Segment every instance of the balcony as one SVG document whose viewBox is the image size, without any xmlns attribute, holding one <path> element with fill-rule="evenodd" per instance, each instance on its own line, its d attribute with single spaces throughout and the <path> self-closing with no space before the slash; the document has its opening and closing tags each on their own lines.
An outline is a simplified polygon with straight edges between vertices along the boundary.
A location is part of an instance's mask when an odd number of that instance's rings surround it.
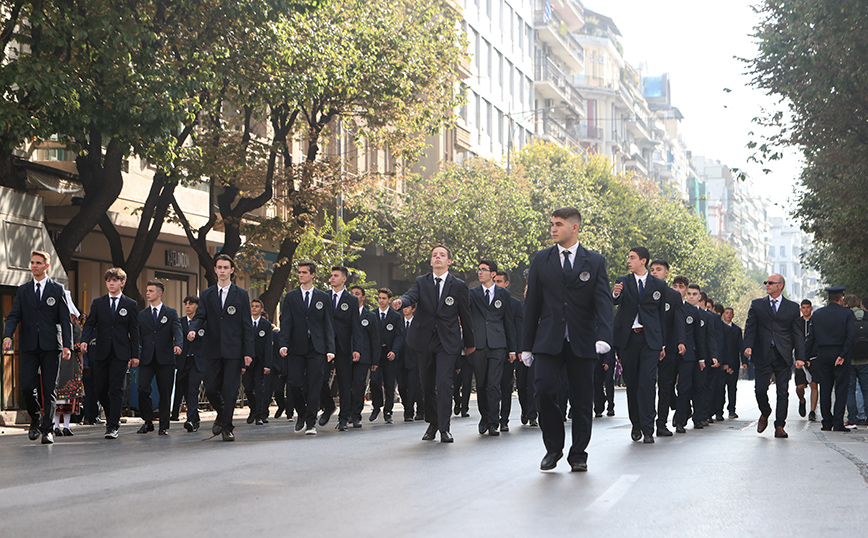
<svg viewBox="0 0 868 538">
<path fill-rule="evenodd" d="M 574 85 L 583 89 L 587 88 L 591 90 L 607 90 L 607 94 L 616 91 L 621 87 L 617 79 L 607 79 L 600 77 L 593 77 L 582 74 L 573 77 L 573 81 Z"/>
<path fill-rule="evenodd" d="M 567 30 L 567 26 L 557 14 L 553 13 L 551 18 L 546 24 L 544 10 L 534 12 L 534 28 L 540 41 L 549 45 L 552 51 L 572 72 L 579 73 L 584 70 L 584 54 L 582 46 Z"/>
<path fill-rule="evenodd" d="M 472 150 L 471 132 L 461 125 L 456 125 L 454 130 L 455 132 L 455 144 L 456 152 L 466 152 Z"/>
<path fill-rule="evenodd" d="M 634 134 L 634 136 L 640 139 L 639 141 L 652 141 L 653 139 L 646 123 L 640 116 L 633 116 L 632 118 L 628 119 L 627 124 L 628 129 Z"/>
<path fill-rule="evenodd" d="M 595 126 L 587 125 L 587 123 L 583 121 L 578 128 L 578 138 L 582 140 L 602 141 L 604 137 L 604 132 L 603 128 Z"/>
<path fill-rule="evenodd" d="M 555 102 L 564 102 L 571 107 L 578 116 L 584 117 L 584 100 L 581 95 L 572 85 L 569 77 L 562 72 L 552 61 L 546 58 L 543 62 L 535 66 L 535 90 L 539 97 L 543 99 L 550 99 Z"/>
<path fill-rule="evenodd" d="M 545 139 L 558 142 L 569 147 L 573 147 L 578 145 L 578 141 L 575 136 L 575 130 L 570 130 L 565 127 L 548 115 L 543 118 L 543 125 L 542 134 Z"/>
<path fill-rule="evenodd" d="M 648 169 L 646 160 L 638 153 L 633 153 L 624 163 L 626 169 L 634 171 L 638 175 L 644 177 L 648 177 Z"/>
</svg>

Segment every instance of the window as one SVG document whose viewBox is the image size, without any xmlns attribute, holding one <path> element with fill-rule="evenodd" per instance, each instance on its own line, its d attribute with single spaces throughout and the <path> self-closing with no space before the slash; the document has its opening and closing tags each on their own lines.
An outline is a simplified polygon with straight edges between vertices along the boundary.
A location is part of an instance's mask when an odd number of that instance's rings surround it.
<svg viewBox="0 0 868 538">
<path fill-rule="evenodd" d="M 781 264 L 780 266 L 779 273 L 781 276 L 786 277 L 787 275 L 787 265 L 785 264 Z"/>
<path fill-rule="evenodd" d="M 480 40 L 480 36 L 475 30 L 469 29 L 469 40 L 473 49 L 473 63 L 477 76 L 481 73 L 480 67 L 481 63 L 480 55 L 481 53 Z"/>
<path fill-rule="evenodd" d="M 771 246 L 769 249 L 769 255 L 772 259 L 775 255 L 775 250 L 774 246 Z"/>
<path fill-rule="evenodd" d="M 485 41 L 485 45 L 487 65 L 487 75 L 490 80 L 493 75 L 493 69 L 492 48 L 491 44 Z"/>
<path fill-rule="evenodd" d="M 503 61 L 503 55 L 498 51 L 497 58 L 497 67 L 496 65 L 497 73 L 497 81 L 498 87 L 503 88 L 504 84 Z"/>
<path fill-rule="evenodd" d="M 780 248 L 780 256 L 781 258 L 785 258 L 786 256 L 786 246 L 781 245 Z"/>
<path fill-rule="evenodd" d="M 515 40 L 514 23 L 514 16 L 512 7 L 507 7 L 507 23 L 509 26 L 509 37 L 510 45 L 514 44 Z"/>
</svg>

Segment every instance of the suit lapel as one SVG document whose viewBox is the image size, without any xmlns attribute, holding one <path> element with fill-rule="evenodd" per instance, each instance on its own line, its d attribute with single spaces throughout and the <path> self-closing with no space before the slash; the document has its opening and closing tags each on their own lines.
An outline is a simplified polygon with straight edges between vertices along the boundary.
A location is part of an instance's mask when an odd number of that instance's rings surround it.
<svg viewBox="0 0 868 538">
<path fill-rule="evenodd" d="M 587 258 L 586 251 L 581 244 L 578 244 L 577 247 L 575 258 L 573 261 L 571 274 L 570 275 L 569 282 L 573 282 L 578 275 Z"/>
<path fill-rule="evenodd" d="M 454 277 L 450 274 L 447 273 L 443 285 L 443 291 L 440 296 L 440 300 L 438 302 L 438 307 L 443 303 L 448 296 L 451 289 L 452 281 Z"/>
<path fill-rule="evenodd" d="M 228 307 L 234 299 L 237 292 L 237 286 L 234 284 L 230 284 L 227 294 L 226 300 L 223 307 Z"/>
<path fill-rule="evenodd" d="M 549 263 L 553 270 L 559 275 L 563 278 L 563 265 L 560 254 L 560 250 L 556 244 L 555 246 L 551 247 L 549 253 Z"/>
</svg>

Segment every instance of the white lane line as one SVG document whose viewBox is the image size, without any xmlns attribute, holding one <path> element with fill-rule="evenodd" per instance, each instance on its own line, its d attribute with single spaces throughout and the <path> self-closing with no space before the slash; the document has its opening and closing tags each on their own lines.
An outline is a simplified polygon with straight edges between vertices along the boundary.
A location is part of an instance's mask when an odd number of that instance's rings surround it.
<svg viewBox="0 0 868 538">
<path fill-rule="evenodd" d="M 758 423 L 758 421 L 754 421 L 752 422 L 751 422 L 747 425 L 739 429 L 739 431 L 744 431 L 756 427 Z"/>
<path fill-rule="evenodd" d="M 589 512 L 604 513 L 614 506 L 627 492 L 634 483 L 639 479 L 640 475 L 621 475 L 619 479 L 592 503 L 585 510 Z"/>
</svg>

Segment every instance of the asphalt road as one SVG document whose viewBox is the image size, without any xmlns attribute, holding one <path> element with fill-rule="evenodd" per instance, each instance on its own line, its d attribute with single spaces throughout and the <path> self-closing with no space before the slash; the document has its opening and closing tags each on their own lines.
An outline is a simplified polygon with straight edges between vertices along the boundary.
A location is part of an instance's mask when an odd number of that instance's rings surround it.
<svg viewBox="0 0 868 538">
<path fill-rule="evenodd" d="M 798 417 L 795 395 L 791 396 L 789 440 L 774 439 L 772 426 L 761 436 L 755 431 L 758 414 L 749 381 L 739 384 L 739 418 L 646 445 L 631 442 L 623 390 L 617 390 L 616 417 L 597 419 L 589 449 L 589 473 L 570 473 L 565 459 L 553 473 L 538 471 L 544 451 L 538 429 L 520 425 L 518 402 L 514 401 L 511 431 L 498 437 L 479 436 L 474 402 L 470 418 L 453 418 L 454 445 L 420 441 L 425 423 L 364 423 L 363 429 L 337 433 L 334 420 L 314 437 L 294 433 L 292 423 L 280 418 L 263 427 L 244 424 L 242 410 L 234 444 L 209 439 L 210 421 L 192 435 L 173 422 L 169 437 L 135 434 L 138 423 L 122 426 L 119 441 L 103 440 L 101 426 L 78 427 L 75 436 L 45 447 L 23 435 L 0 435 L 0 535 L 12 538 L 36 533 L 41 536 L 256 536 L 275 535 L 379 537 L 386 536 L 759 536 L 865 536 L 868 515 L 868 429 L 846 434 L 819 431 L 819 425 Z"/>
</svg>

